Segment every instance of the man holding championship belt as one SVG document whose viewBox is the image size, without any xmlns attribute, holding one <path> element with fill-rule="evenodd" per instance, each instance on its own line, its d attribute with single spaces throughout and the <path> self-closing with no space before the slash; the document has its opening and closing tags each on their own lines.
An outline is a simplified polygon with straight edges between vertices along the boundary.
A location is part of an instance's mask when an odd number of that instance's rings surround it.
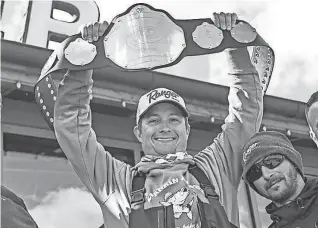
<svg viewBox="0 0 318 228">
<path fill-rule="evenodd" d="M 260 62 L 255 59 L 255 65 L 251 61 L 245 44 L 237 43 L 229 45 L 226 50 L 230 69 L 229 74 L 231 81 L 228 98 L 229 104 L 229 113 L 222 127 L 222 132 L 213 140 L 211 144 L 198 153 L 194 157 L 187 153 L 187 144 L 190 132 L 189 113 L 184 100 L 177 92 L 167 88 L 156 88 L 146 93 L 139 99 L 136 116 L 136 125 L 133 130 L 136 137 L 141 144 L 145 155 L 137 165 L 133 167 L 112 157 L 97 140 L 97 136 L 92 128 L 92 116 L 90 105 L 93 84 L 92 75 L 98 53 L 93 63 L 86 63 L 71 52 L 77 52 L 68 43 L 63 51 L 66 58 L 60 58 L 58 63 L 52 58 L 46 66 L 35 88 L 38 103 L 42 105 L 44 96 L 41 92 L 41 83 L 50 82 L 47 76 L 56 65 L 60 64 L 69 69 L 59 85 L 54 106 L 54 118 L 47 118 L 47 123 L 52 123 L 59 144 L 73 166 L 74 170 L 102 208 L 105 227 L 156 228 L 186 228 L 239 227 L 239 219 L 237 193 L 242 173 L 242 148 L 252 135 L 259 131 L 263 113 L 263 94 L 267 86 L 263 87 L 256 64 Z M 114 19 L 109 27 L 106 22 L 86 25 L 81 30 L 81 38 L 89 45 L 100 40 L 106 32 L 105 42 L 110 41 L 112 35 L 120 30 L 115 24 L 120 22 L 120 17 Z M 235 35 L 240 34 L 237 28 L 243 29 L 244 25 L 238 23 L 237 14 L 214 13 L 214 20 L 211 24 L 203 23 L 199 29 L 210 28 L 211 33 L 220 30 L 216 38 L 225 33 Z M 199 37 L 200 31 L 195 30 L 193 34 L 193 40 L 186 40 L 187 44 L 181 46 L 185 49 L 180 55 L 189 55 L 199 49 L 203 54 L 224 51 L 216 46 L 228 45 L 221 38 L 208 44 Z M 153 66 L 139 60 L 135 62 L 128 61 L 121 67 L 129 69 L 148 67 L 153 70 Z M 270 66 L 261 68 L 261 73 L 269 80 L 272 68 L 268 70 Z M 193 19 L 188 21 L 176 21 L 181 27 L 188 23 L 199 23 Z M 157 55 L 151 63 L 167 64 Z M 144 6 L 131 8 L 139 12 L 150 9 Z M 113 46 L 105 45 L 105 56 L 109 57 L 110 50 Z M 71 65 L 70 61 L 83 67 L 77 68 Z M 111 61 L 120 65 L 115 56 Z M 256 57 L 262 54 L 258 46 Z M 135 25 L 129 16 L 129 23 Z M 266 53 L 265 57 L 274 57 Z M 163 11 L 158 11 L 161 18 Z M 234 39 L 224 36 L 224 39 Z M 117 36 L 118 41 L 123 38 Z M 57 93 L 51 89 L 52 94 Z M 264 71 L 270 71 L 269 75 Z"/>
</svg>

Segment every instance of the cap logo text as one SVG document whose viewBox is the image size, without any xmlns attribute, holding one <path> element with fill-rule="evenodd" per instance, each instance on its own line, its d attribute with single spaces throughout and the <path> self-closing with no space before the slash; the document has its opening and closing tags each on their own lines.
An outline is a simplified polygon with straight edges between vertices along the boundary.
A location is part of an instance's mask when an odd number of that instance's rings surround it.
<svg viewBox="0 0 318 228">
<path fill-rule="evenodd" d="M 251 154 L 252 150 L 256 148 L 257 147 L 257 143 L 252 144 L 246 151 L 245 151 L 243 155 L 243 160 L 245 164 L 247 160 L 249 155 Z"/>
<path fill-rule="evenodd" d="M 168 99 L 172 99 L 178 102 L 179 102 L 178 97 L 180 97 L 179 95 L 174 92 L 170 90 L 163 90 L 159 92 L 159 91 L 155 89 L 156 90 L 154 90 L 147 94 L 147 96 L 149 99 L 149 105 L 152 101 L 156 101 L 159 98 L 163 96 Z"/>
</svg>

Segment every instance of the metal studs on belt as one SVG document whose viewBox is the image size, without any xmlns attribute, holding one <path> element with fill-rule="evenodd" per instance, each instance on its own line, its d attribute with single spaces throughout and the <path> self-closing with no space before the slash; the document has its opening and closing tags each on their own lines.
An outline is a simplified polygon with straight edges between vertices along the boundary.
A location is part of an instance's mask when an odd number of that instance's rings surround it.
<svg viewBox="0 0 318 228">
<path fill-rule="evenodd" d="M 231 36 L 238 42 L 243 43 L 249 43 L 255 40 L 257 33 L 255 29 L 251 25 L 247 23 L 240 22 L 232 28 L 230 32 Z"/>
<path fill-rule="evenodd" d="M 224 37 L 223 36 L 223 32 L 213 24 L 210 24 L 206 22 L 204 22 L 200 25 L 198 25 L 192 34 L 193 41 L 199 46 L 202 48 L 207 49 L 212 49 L 218 47 L 221 43 Z"/>
<path fill-rule="evenodd" d="M 67 47 L 64 51 L 64 55 L 65 57 L 71 64 L 76 65 L 80 65 L 82 66 L 91 63 L 97 54 L 97 51 L 95 45 L 87 42 L 80 38 L 77 38 L 77 39 L 69 43 Z"/>
</svg>

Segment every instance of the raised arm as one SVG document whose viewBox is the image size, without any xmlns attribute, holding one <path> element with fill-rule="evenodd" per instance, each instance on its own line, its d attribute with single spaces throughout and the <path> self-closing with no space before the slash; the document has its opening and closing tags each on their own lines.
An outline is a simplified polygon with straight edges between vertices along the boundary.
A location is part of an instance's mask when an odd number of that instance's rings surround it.
<svg viewBox="0 0 318 228">
<path fill-rule="evenodd" d="M 259 131 L 263 113 L 263 98 L 258 74 L 251 63 L 249 57 L 246 47 L 242 49 L 228 50 L 228 56 L 229 64 L 231 69 L 230 73 L 232 80 L 228 97 L 229 105 L 229 113 L 225 120 L 225 123 L 222 127 L 222 132 L 215 138 L 213 143 L 196 156 L 207 161 L 207 165 L 212 169 L 218 168 L 215 173 L 223 172 L 220 175 L 227 177 L 229 182 L 236 187 L 239 184 L 242 172 L 242 167 L 241 163 L 242 157 L 242 148 L 252 135 Z M 218 165 L 214 166 L 216 162 Z"/>
<path fill-rule="evenodd" d="M 248 52 L 246 48 L 241 48 L 237 49 L 231 49 L 227 51 L 228 64 L 230 69 L 229 73 L 231 82 L 228 98 L 229 104 L 229 113 L 225 120 L 225 123 L 222 127 L 222 131 L 214 140 L 214 142 L 197 155 L 198 162 L 210 172 L 210 176 L 218 183 L 220 190 L 225 186 L 231 185 L 234 189 L 238 187 L 241 178 L 242 170 L 242 148 L 252 135 L 259 131 L 263 113 L 263 99 L 259 77 L 257 72 L 250 60 Z"/>
<path fill-rule="evenodd" d="M 128 196 L 127 192 L 130 175 L 131 174 L 129 165 L 115 159 L 107 152 L 106 152 L 101 144 L 97 142 L 96 135 L 91 126 L 90 93 L 93 85 L 92 74 L 92 70 L 87 71 L 68 71 L 61 82 L 58 89 L 58 94 L 55 106 L 55 120 L 54 124 L 56 137 L 62 149 L 68 158 L 77 174 L 86 187 L 91 191 L 98 203 L 103 204 L 113 192 L 118 191 L 124 195 Z"/>
</svg>

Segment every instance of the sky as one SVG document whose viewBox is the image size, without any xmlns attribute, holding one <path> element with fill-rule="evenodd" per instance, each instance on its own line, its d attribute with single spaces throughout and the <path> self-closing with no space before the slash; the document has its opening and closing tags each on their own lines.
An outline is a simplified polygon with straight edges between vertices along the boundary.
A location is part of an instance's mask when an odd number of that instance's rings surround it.
<svg viewBox="0 0 318 228">
<path fill-rule="evenodd" d="M 274 50 L 276 58 L 275 67 L 267 94 L 290 99 L 306 102 L 312 93 L 318 90 L 318 50 L 316 42 L 317 36 L 316 11 L 317 7 L 315 1 L 294 1 L 280 0 L 266 1 L 252 0 L 248 1 L 182 0 L 149 0 L 137 2 L 146 2 L 156 8 L 167 10 L 176 19 L 206 18 L 211 16 L 213 12 L 236 12 L 239 18 L 250 23 Z M 37 200 L 38 204 L 30 206 L 30 212 L 37 222 L 40 228 L 58 228 L 75 227 L 79 228 L 98 227 L 102 221 L 100 210 L 90 193 L 78 187 L 76 188 L 60 188 L 47 192 L 45 196 Z M 213 55 L 187 58 L 175 66 L 160 70 L 160 71 L 194 79 L 226 85 L 229 81 L 224 53 Z M 96 0 L 101 12 L 101 19 L 109 22 L 118 14 L 124 11 L 132 4 L 137 3 L 132 0 Z"/>
</svg>

